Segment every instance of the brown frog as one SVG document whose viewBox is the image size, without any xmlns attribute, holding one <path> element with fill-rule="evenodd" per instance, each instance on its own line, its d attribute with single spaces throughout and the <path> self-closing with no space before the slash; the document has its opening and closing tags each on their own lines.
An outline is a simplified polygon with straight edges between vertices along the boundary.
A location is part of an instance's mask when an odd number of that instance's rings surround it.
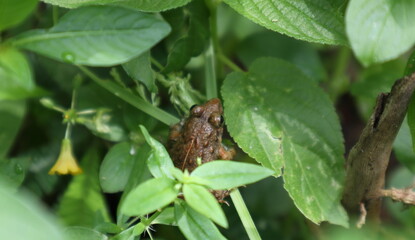
<svg viewBox="0 0 415 240">
<path fill-rule="evenodd" d="M 197 158 L 201 158 L 201 162 L 204 163 L 218 159 L 229 160 L 233 158 L 236 150 L 232 149 L 227 150 L 222 144 L 223 124 L 223 109 L 220 100 L 216 98 L 214 98 L 201 105 L 196 105 L 191 108 L 189 116 L 178 123 L 171 127 L 168 144 L 168 151 L 176 167 L 182 170 L 186 169 L 191 173 L 198 165 Z M 213 191 L 214 195 L 220 200 L 227 195 L 222 191 Z"/>
</svg>

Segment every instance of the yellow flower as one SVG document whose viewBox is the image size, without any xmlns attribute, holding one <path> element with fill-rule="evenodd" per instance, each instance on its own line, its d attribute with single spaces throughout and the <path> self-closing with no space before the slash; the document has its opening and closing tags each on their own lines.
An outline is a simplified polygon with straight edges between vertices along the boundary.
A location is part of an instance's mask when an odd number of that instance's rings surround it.
<svg viewBox="0 0 415 240">
<path fill-rule="evenodd" d="M 76 175 L 82 173 L 82 169 L 79 166 L 75 158 L 72 153 L 72 147 L 70 139 L 65 138 L 62 142 L 60 155 L 59 155 L 58 159 L 55 164 L 50 170 L 49 173 L 50 175 L 57 174 L 63 175 L 68 174 Z"/>
</svg>

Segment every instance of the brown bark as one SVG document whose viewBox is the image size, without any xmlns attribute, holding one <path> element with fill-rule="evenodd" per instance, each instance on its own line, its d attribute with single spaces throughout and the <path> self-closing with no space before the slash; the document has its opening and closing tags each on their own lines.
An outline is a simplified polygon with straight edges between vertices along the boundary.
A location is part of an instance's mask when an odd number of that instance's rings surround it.
<svg viewBox="0 0 415 240">
<path fill-rule="evenodd" d="M 381 198 L 372 196 L 381 196 L 380 192 L 384 186 L 385 173 L 388 165 L 393 142 L 399 130 L 406 113 L 409 103 L 411 97 L 415 87 L 415 73 L 395 82 L 390 93 L 386 94 L 382 93 L 378 97 L 375 108 L 358 141 L 350 151 L 346 164 L 346 180 L 342 203 L 349 214 L 359 214 L 360 204 L 364 204 L 367 214 L 368 219 L 374 220 L 378 220 L 380 211 L 381 202 Z"/>
</svg>

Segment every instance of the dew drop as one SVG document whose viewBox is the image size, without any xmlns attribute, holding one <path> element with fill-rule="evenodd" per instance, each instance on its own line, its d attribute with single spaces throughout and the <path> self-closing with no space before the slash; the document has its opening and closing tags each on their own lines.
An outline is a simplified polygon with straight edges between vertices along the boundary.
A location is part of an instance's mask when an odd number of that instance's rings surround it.
<svg viewBox="0 0 415 240">
<path fill-rule="evenodd" d="M 131 155 L 135 155 L 136 153 L 136 151 L 134 147 L 131 147 L 129 153 Z"/>
<path fill-rule="evenodd" d="M 16 164 L 15 167 L 15 171 L 17 174 L 21 174 L 23 171 L 23 169 L 21 165 L 20 164 Z"/>
<path fill-rule="evenodd" d="M 63 61 L 70 63 L 74 63 L 75 61 L 75 55 L 71 52 L 64 52 L 61 54 Z"/>
</svg>

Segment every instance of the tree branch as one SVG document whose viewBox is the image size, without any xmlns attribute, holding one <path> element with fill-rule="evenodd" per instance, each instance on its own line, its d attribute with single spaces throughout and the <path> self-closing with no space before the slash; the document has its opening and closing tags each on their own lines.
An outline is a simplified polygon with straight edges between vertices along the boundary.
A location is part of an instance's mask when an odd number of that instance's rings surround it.
<svg viewBox="0 0 415 240">
<path fill-rule="evenodd" d="M 380 193 L 384 186 L 385 173 L 388 165 L 393 142 L 399 130 L 406 113 L 410 99 L 415 87 L 415 73 L 395 82 L 390 93 L 386 94 L 382 93 L 378 97 L 374 111 L 371 116 L 358 141 L 350 152 L 346 164 L 346 182 L 342 202 L 349 214 L 359 214 L 359 207 L 362 202 L 367 210 L 367 215 L 368 219 L 375 220 L 379 220 L 380 204 L 381 204 L 380 197 L 372 197 L 375 196 L 381 196 Z"/>
<path fill-rule="evenodd" d="M 392 200 L 404 203 L 410 205 L 415 205 L 415 192 L 411 189 L 413 188 L 398 189 L 393 188 L 389 189 L 384 189 L 379 191 L 380 196 L 383 197 L 390 197 Z"/>
</svg>

